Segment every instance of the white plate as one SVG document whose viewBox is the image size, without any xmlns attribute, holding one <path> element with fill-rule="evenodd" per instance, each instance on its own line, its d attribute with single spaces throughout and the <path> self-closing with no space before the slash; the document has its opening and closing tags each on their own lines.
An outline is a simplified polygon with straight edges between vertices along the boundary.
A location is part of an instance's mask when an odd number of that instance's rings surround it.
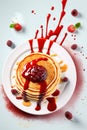
<svg viewBox="0 0 87 130">
<path fill-rule="evenodd" d="M 35 109 L 36 103 L 34 102 L 31 103 L 33 104 L 29 107 L 23 106 L 22 101 L 23 100 L 17 100 L 14 95 L 12 95 L 11 91 L 11 87 L 13 80 L 12 82 L 12 77 L 15 64 L 22 59 L 27 55 L 31 53 L 31 49 L 30 48 L 28 40 L 27 42 L 14 49 L 7 59 L 4 66 L 2 80 L 5 92 L 6 92 L 6 94 L 11 102 L 18 108 L 25 112 L 36 115 L 43 115 L 51 113 L 53 113 L 47 110 L 47 106 L 46 102 L 42 102 L 41 106 L 41 110 L 40 111 L 36 111 Z M 77 79 L 75 66 L 73 61 L 71 57 L 65 49 L 61 46 L 56 43 L 54 43 L 51 48 L 50 53 L 53 54 L 58 54 L 58 56 L 54 56 L 55 60 L 63 60 L 64 63 L 68 65 L 68 70 L 63 74 L 69 78 L 69 83 L 64 89 L 64 85 L 62 90 L 59 91 L 62 91 L 59 97 L 58 98 L 57 105 L 57 109 L 54 111 L 56 111 L 63 107 L 70 99 L 74 91 L 76 84 L 76 79 Z M 38 51 L 38 48 L 37 39 L 34 39 L 33 42 L 33 47 L 35 51 Z M 48 41 L 47 39 L 43 49 L 43 53 L 46 53 L 49 43 L 49 39 Z"/>
</svg>

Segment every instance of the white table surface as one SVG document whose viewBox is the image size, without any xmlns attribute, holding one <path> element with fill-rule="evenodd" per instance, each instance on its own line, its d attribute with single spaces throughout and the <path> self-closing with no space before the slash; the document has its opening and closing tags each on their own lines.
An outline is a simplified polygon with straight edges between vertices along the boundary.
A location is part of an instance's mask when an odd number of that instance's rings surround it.
<svg viewBox="0 0 87 130">
<path fill-rule="evenodd" d="M 68 0 L 67 4 L 66 9 L 65 9 L 67 13 L 63 21 L 63 22 L 65 29 L 70 24 L 74 24 L 78 22 L 82 23 L 81 24 L 81 27 L 76 34 L 76 40 L 74 40 L 70 33 L 65 41 L 65 45 L 68 50 L 74 55 L 75 63 L 77 63 L 78 77 L 78 84 L 75 92 L 68 104 L 65 106 L 60 110 L 50 115 L 42 116 L 34 116 L 22 113 L 21 111 L 13 107 L 7 99 L 6 96 L 3 91 L 2 82 L 2 71 L 4 63 L 8 56 L 13 50 L 13 49 L 8 47 L 6 44 L 6 40 L 11 40 L 15 43 L 16 47 L 22 44 L 27 40 L 33 38 L 35 33 L 36 29 L 40 27 L 41 24 L 45 24 L 46 15 L 50 12 L 51 13 L 57 17 L 59 17 L 60 12 L 61 8 L 61 0 L 36 0 L 38 1 L 32 0 L 4 0 L 0 0 L 0 130 L 7 130 L 5 129 L 12 130 L 26 130 L 24 129 L 37 130 L 35 129 L 42 130 L 47 129 L 52 130 L 56 129 L 65 130 L 87 130 L 87 39 L 86 41 L 87 33 L 87 1 L 85 0 L 76 0 L 78 1 L 72 0 Z M 25 29 L 23 32 L 17 32 L 12 29 L 9 28 L 9 26 L 12 21 L 12 20 L 16 20 L 16 19 L 24 25 Z M 68 110 L 73 113 L 73 120 L 67 120 L 64 116 L 64 112 Z M 79 11 L 80 15 L 79 17 L 74 17 L 70 14 L 72 9 L 76 9 Z M 78 44 L 78 48 L 77 50 L 73 50 L 69 47 L 74 43 Z M 52 13 L 51 7 L 54 5 L 55 9 Z M 32 14 L 31 11 L 35 10 L 36 14 Z M 55 26 L 52 22 L 49 26 Z M 76 55 L 73 54 L 76 53 Z"/>
</svg>

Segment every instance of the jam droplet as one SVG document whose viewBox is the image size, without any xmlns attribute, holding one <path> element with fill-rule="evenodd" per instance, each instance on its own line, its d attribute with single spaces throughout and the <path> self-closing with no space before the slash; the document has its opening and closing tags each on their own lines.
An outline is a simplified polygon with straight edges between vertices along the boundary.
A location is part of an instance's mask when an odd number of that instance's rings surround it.
<svg viewBox="0 0 87 130">
<path fill-rule="evenodd" d="M 68 111 L 65 112 L 65 117 L 69 120 L 71 120 L 73 117 L 72 113 Z"/>
<path fill-rule="evenodd" d="M 38 102 L 37 105 L 35 109 L 37 111 L 39 111 L 41 108 L 41 106 Z"/>
<path fill-rule="evenodd" d="M 52 5 L 51 10 L 54 10 L 54 6 L 53 7 Z"/>
<path fill-rule="evenodd" d="M 48 99 L 47 97 L 48 103 L 47 108 L 49 111 L 53 111 L 56 110 L 57 107 L 56 102 L 54 97 L 49 97 Z"/>
</svg>

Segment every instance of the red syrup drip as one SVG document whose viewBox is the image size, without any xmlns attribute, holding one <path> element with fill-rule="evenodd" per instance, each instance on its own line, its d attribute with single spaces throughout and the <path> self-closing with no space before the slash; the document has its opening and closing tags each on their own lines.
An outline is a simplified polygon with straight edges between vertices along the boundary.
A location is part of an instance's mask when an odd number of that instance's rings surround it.
<svg viewBox="0 0 87 130">
<path fill-rule="evenodd" d="M 28 88 L 29 83 L 30 81 L 26 79 L 26 82 L 24 84 L 24 90 L 27 90 Z"/>
<path fill-rule="evenodd" d="M 40 87 L 41 85 L 40 90 L 40 94 L 39 99 L 37 103 L 37 105 L 35 109 L 36 111 L 37 109 L 37 111 L 41 109 L 41 103 L 46 92 L 47 85 L 45 81 L 41 81 L 43 82 L 40 82 Z"/>
<path fill-rule="evenodd" d="M 60 25 L 62 20 L 66 13 L 64 10 L 67 2 L 67 0 L 62 0 L 62 10 L 60 16 L 60 18 L 58 22 L 57 27 L 53 30 L 48 30 L 49 23 L 51 16 L 51 14 L 48 14 L 46 18 L 46 32 L 45 37 L 44 37 L 43 37 L 43 29 L 42 27 L 41 39 L 42 37 L 45 38 L 46 39 L 50 39 L 52 35 L 53 36 L 57 36 L 51 41 L 57 42 L 56 41 L 58 38 L 63 28 L 63 25 Z M 62 45 L 67 35 L 67 34 L 66 32 L 63 38 L 60 43 L 62 43 L 59 45 Z M 37 38 L 39 31 L 38 29 L 35 34 L 35 38 Z M 53 9 L 53 8 L 54 7 L 50 8 Z"/>
<path fill-rule="evenodd" d="M 38 39 L 38 52 L 42 52 L 46 39 L 45 39 L 41 38 L 43 39 Z"/>
<path fill-rule="evenodd" d="M 47 51 L 47 54 L 50 55 L 50 51 L 52 44 L 53 46 L 53 41 L 50 41 Z"/>
<path fill-rule="evenodd" d="M 51 95 L 53 96 L 57 96 L 61 93 L 59 92 L 61 91 L 57 90 Z"/>
<path fill-rule="evenodd" d="M 39 31 L 40 30 L 36 30 L 35 37 L 34 38 L 36 39 L 38 35 Z"/>
<path fill-rule="evenodd" d="M 52 14 L 48 14 L 47 16 L 46 23 L 46 36 L 45 36 L 47 39 L 48 30 L 48 26 L 51 15 Z"/>
<path fill-rule="evenodd" d="M 67 0 L 62 0 L 62 10 L 64 10 L 67 2 Z"/>
<path fill-rule="evenodd" d="M 63 0 L 62 3 L 62 10 L 59 21 L 58 20 L 58 24 L 55 30 L 48 33 L 47 37 L 46 38 L 48 39 L 52 36 L 56 35 L 56 38 L 53 40 L 55 43 L 63 27 L 63 25 L 60 25 L 63 18 L 65 14 L 66 14 L 64 10 L 67 0 Z M 63 41 L 66 39 L 62 38 L 65 39 L 61 41 Z M 48 20 L 48 17 L 47 18 Z"/>
<path fill-rule="evenodd" d="M 41 27 L 41 38 L 43 38 L 43 25 L 41 25 L 40 29 Z"/>
<path fill-rule="evenodd" d="M 63 43 L 67 35 L 67 34 L 66 32 L 60 44 L 62 46 Z"/>
<path fill-rule="evenodd" d="M 38 46 L 38 52 L 41 52 L 41 54 L 46 41 L 46 39 L 42 38 L 38 39 L 37 38 Z M 53 43 L 52 39 L 50 42 L 49 40 L 49 44 L 46 54 L 50 55 L 50 50 L 53 44 Z M 33 39 L 31 40 L 29 40 L 29 42 L 31 53 L 33 53 L 34 52 L 33 47 Z"/>
<path fill-rule="evenodd" d="M 34 52 L 33 47 L 33 40 L 29 40 L 29 41 L 31 52 L 32 54 Z"/>
<path fill-rule="evenodd" d="M 62 0 L 62 10 L 60 16 L 60 18 L 58 22 L 57 26 L 54 30 L 50 30 L 48 31 L 49 22 L 51 17 L 51 14 L 48 14 L 46 18 L 46 32 L 45 37 L 42 38 L 48 39 L 52 38 L 50 37 L 52 36 L 56 36 L 53 41 L 54 41 L 55 43 L 58 38 L 63 28 L 63 25 L 60 25 L 62 20 L 66 13 L 64 10 L 67 2 L 67 0 Z M 66 32 L 61 42 L 61 46 L 62 45 L 67 35 L 66 36 Z M 39 31 L 36 31 L 35 36 L 36 39 Z M 52 7 L 51 9 L 53 9 Z M 41 36 L 42 37 L 42 33 Z"/>
<path fill-rule="evenodd" d="M 56 102 L 54 97 L 49 97 L 48 99 L 47 97 L 48 103 L 47 108 L 49 111 L 53 111 L 56 110 L 57 107 Z"/>
</svg>

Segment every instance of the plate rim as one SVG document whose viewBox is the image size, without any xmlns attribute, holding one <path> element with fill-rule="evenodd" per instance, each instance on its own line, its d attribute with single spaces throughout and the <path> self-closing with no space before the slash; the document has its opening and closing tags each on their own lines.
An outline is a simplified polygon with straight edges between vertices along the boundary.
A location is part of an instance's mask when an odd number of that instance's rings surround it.
<svg viewBox="0 0 87 130">
<path fill-rule="evenodd" d="M 4 90 L 8 98 L 11 102 L 11 103 L 21 110 L 29 114 L 38 115 L 44 115 L 52 113 L 59 110 L 60 108 L 55 110 L 56 111 L 49 112 L 51 111 L 49 111 L 45 113 L 41 113 L 37 111 L 35 112 L 37 113 L 26 112 L 28 111 L 23 110 L 23 108 L 21 108 L 15 104 L 14 104 L 13 100 L 11 100 L 7 91 L 4 83 L 3 84 L 4 79 L 3 81 L 4 77 L 4 70 L 7 62 L 11 55 L 19 49 L 23 47 L 26 47 L 24 49 L 27 47 L 23 45 L 26 44 L 29 46 L 28 43 L 29 45 L 28 39 L 26 42 L 22 44 L 17 47 L 10 53 L 6 59 L 6 62 L 5 60 L 2 72 L 2 82 Z M 75 77 L 76 79 L 74 88 L 72 93 L 70 97 L 67 101 L 66 104 L 65 102 L 61 108 L 64 107 L 68 102 L 72 96 L 74 92 L 76 86 L 77 78 L 77 74 L 75 64 L 71 56 L 67 51 L 66 49 L 61 46 L 57 43 L 57 47 L 58 46 L 64 50 L 68 55 L 71 59 L 72 62 L 74 66 L 75 72 Z M 47 39 L 46 41 L 51 41 Z M 32 40 L 36 40 L 38 39 L 34 39 Z M 56 44 L 56 42 L 53 43 Z M 13 94 L 13 96 L 14 96 L 14 95 Z M 16 100 L 17 100 L 17 99 L 16 98 Z"/>
</svg>

